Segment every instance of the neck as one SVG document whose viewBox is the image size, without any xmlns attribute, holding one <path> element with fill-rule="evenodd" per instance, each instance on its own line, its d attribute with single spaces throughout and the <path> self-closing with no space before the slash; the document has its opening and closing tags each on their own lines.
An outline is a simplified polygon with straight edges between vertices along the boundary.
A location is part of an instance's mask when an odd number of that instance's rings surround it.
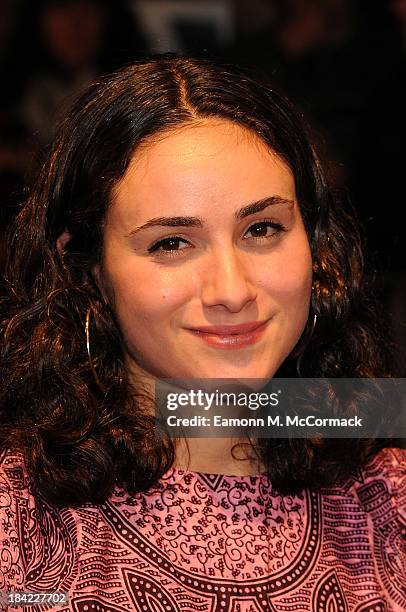
<svg viewBox="0 0 406 612">
<path fill-rule="evenodd" d="M 183 438 L 177 440 L 173 467 L 180 469 L 216 474 L 235 475 L 259 475 L 264 471 L 264 467 L 247 440 L 240 440 L 228 438 Z M 232 450 L 237 443 L 238 445 Z"/>
<path fill-rule="evenodd" d="M 264 472 L 264 466 L 252 448 L 247 439 L 220 438 L 216 437 L 188 438 L 175 438 L 175 459 L 173 464 L 174 468 L 214 474 L 235 475 L 247 476 L 252 475 L 258 475 Z M 142 389 L 148 393 L 151 398 L 155 398 L 155 377 L 148 373 L 132 360 L 129 360 L 128 364 L 131 380 L 136 389 Z"/>
</svg>

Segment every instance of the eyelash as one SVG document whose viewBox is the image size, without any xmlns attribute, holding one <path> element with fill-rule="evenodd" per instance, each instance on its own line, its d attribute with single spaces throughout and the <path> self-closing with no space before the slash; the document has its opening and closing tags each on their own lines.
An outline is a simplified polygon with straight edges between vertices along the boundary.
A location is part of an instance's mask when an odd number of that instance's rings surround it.
<svg viewBox="0 0 406 612">
<path fill-rule="evenodd" d="M 153 255 L 156 256 L 164 255 L 166 257 L 176 257 L 182 254 L 182 252 L 187 250 L 186 248 L 182 249 L 171 249 L 166 251 L 160 247 L 167 245 L 171 241 L 179 241 L 188 242 L 184 239 L 176 235 L 170 236 L 157 242 L 148 248 L 148 252 Z M 285 226 L 279 223 L 267 220 L 259 221 L 254 223 L 247 229 L 246 233 L 256 227 L 261 226 L 266 226 L 276 230 L 274 233 L 269 236 L 252 237 L 252 239 L 256 241 L 270 240 L 282 232 L 287 231 Z"/>
</svg>

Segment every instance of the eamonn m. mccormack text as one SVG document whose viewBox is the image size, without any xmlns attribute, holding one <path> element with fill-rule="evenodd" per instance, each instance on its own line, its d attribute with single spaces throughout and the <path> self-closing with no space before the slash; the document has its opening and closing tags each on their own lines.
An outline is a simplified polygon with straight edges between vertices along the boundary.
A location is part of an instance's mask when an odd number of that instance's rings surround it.
<svg viewBox="0 0 406 612">
<path fill-rule="evenodd" d="M 298 415 L 292 416 L 286 415 L 285 420 L 285 425 L 288 427 L 344 427 L 362 427 L 362 418 L 357 416 L 346 418 L 318 417 L 314 415 L 309 415 L 305 417 L 299 417 Z M 280 417 L 279 415 L 273 418 L 268 415 L 268 426 L 280 426 Z"/>
</svg>

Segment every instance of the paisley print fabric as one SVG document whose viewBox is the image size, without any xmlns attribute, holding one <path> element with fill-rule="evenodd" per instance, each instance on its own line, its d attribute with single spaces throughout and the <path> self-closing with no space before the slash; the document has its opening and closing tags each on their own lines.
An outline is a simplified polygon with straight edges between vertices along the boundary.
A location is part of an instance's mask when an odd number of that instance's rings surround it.
<svg viewBox="0 0 406 612">
<path fill-rule="evenodd" d="M 266 476 L 221 476 L 171 469 L 146 493 L 130 495 L 118 487 L 105 503 L 98 505 L 86 504 L 77 509 L 52 507 L 38 495 L 34 496 L 21 454 L 10 450 L 0 455 L 0 592 L 24 590 L 31 592 L 66 591 L 70 602 L 63 606 L 50 604 L 12 608 L 29 612 L 41 610 L 87 612 L 173 612 L 261 612 L 265 611 L 286 612 L 406 612 L 406 449 L 383 449 L 353 477 L 338 486 L 317 491 L 305 490 L 298 495 L 282 496 L 274 491 Z"/>
</svg>

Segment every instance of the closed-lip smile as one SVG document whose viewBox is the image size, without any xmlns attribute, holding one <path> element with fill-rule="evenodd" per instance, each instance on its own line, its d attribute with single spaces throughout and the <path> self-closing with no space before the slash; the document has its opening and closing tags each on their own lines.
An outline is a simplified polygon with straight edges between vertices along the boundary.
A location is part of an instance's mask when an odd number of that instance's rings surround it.
<svg viewBox="0 0 406 612">
<path fill-rule="evenodd" d="M 223 349 L 240 349 L 257 343 L 261 338 L 269 320 L 265 320 L 233 325 L 202 326 L 194 328 L 187 328 L 191 333 L 199 338 L 212 347 Z"/>
<path fill-rule="evenodd" d="M 237 325 L 228 325 L 206 326 L 201 326 L 194 328 L 189 328 L 193 331 L 214 335 L 230 335 L 245 334 L 253 331 L 265 324 L 268 320 L 262 320 L 264 321 L 259 321 L 244 323 Z"/>
</svg>

